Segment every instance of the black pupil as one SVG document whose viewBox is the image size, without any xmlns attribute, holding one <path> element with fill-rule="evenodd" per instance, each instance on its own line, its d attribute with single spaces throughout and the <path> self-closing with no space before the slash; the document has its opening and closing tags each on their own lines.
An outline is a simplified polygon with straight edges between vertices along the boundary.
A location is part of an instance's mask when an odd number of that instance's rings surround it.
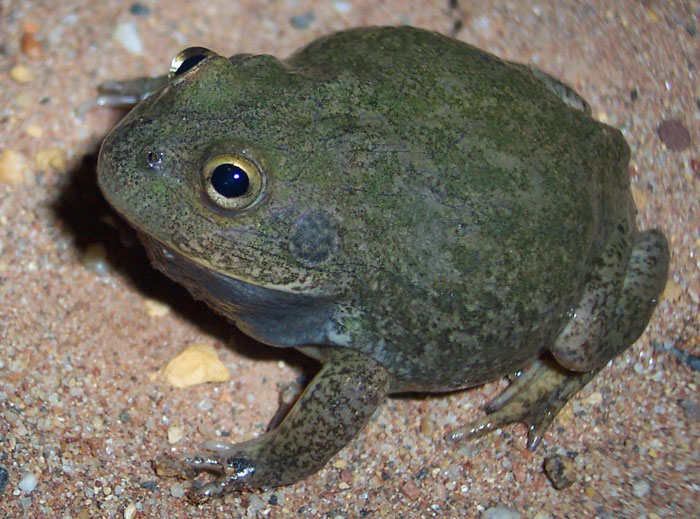
<svg viewBox="0 0 700 519">
<path fill-rule="evenodd" d="M 189 70 L 207 57 L 202 54 L 197 54 L 199 55 L 194 55 L 187 58 L 182 62 L 175 73 L 175 76 L 181 75 Z"/>
<path fill-rule="evenodd" d="M 244 195 L 248 190 L 250 182 L 249 177 L 243 169 L 233 164 L 227 163 L 216 167 L 212 173 L 211 180 L 212 185 L 217 193 L 227 198 L 235 198 Z"/>
</svg>

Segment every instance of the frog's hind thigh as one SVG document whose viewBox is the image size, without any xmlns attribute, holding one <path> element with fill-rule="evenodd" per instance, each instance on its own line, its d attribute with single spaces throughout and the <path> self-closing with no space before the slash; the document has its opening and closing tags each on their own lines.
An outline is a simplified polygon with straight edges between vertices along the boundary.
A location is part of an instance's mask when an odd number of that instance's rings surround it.
<svg viewBox="0 0 700 519">
<path fill-rule="evenodd" d="M 614 261 L 604 255 L 573 316 L 551 349 L 553 355 L 562 366 L 575 371 L 588 371 L 601 367 L 632 344 L 643 332 L 650 318 L 667 278 L 669 257 L 668 246 L 663 234 L 655 229 L 639 234 L 624 270 L 615 268 Z M 616 279 L 620 270 L 624 276 L 620 285 Z M 617 250 L 605 251 L 615 258 Z"/>
<path fill-rule="evenodd" d="M 512 383 L 510 387 L 487 406 L 487 415 L 473 423 L 452 432 L 447 438 L 454 440 L 479 436 L 513 422 L 524 422 L 529 426 L 528 447 L 532 449 L 537 445 L 546 429 L 566 402 L 593 378 L 608 361 L 623 351 L 637 339 L 646 326 L 666 281 L 669 256 L 666 240 L 660 232 L 653 230 L 642 233 L 635 243 L 626 265 L 620 269 L 614 258 L 624 258 L 622 246 L 626 237 L 606 250 L 577 310 L 578 319 L 574 318 L 564 330 L 551 350 L 557 362 L 550 359 L 539 360 Z M 609 293 L 611 288 L 617 288 L 616 293 Z"/>
</svg>

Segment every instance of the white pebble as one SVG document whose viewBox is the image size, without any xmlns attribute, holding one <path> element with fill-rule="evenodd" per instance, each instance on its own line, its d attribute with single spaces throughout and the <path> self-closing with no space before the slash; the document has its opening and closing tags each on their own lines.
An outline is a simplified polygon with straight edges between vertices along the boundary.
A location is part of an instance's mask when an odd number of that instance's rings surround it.
<svg viewBox="0 0 700 519">
<path fill-rule="evenodd" d="M 183 483 L 175 483 L 170 486 L 170 493 L 172 497 L 178 498 L 182 498 L 185 494 L 185 487 Z"/>
<path fill-rule="evenodd" d="M 646 480 L 642 480 L 636 483 L 635 483 L 633 487 L 632 492 L 635 497 L 641 498 L 645 496 L 649 492 L 650 488 L 649 484 Z"/>
<path fill-rule="evenodd" d="M 114 39 L 124 47 L 129 53 L 136 55 L 141 55 L 143 51 L 143 45 L 137 29 L 135 23 L 120 23 L 117 27 L 113 35 Z"/>
<path fill-rule="evenodd" d="M 175 425 L 170 426 L 167 431 L 168 443 L 170 444 L 174 444 L 180 441 L 184 434 L 184 428 L 181 426 Z"/>
<path fill-rule="evenodd" d="M 483 512 L 481 516 L 482 519 L 521 519 L 521 514 L 515 510 L 504 507 L 498 506 L 487 509 Z"/>
<path fill-rule="evenodd" d="M 26 473 L 19 482 L 18 487 L 21 490 L 28 493 L 32 492 L 36 487 L 38 483 L 38 479 L 36 475 L 32 473 Z"/>
<path fill-rule="evenodd" d="M 348 2 L 342 1 L 337 1 L 333 3 L 333 8 L 339 13 L 343 13 L 343 14 L 348 12 L 351 10 L 351 6 Z"/>
</svg>

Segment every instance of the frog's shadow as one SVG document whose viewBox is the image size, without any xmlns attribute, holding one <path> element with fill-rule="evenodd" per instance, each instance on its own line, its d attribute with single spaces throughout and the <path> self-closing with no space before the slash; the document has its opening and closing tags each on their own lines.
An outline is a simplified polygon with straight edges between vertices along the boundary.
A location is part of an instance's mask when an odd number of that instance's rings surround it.
<svg viewBox="0 0 700 519">
<path fill-rule="evenodd" d="M 204 303 L 197 301 L 183 288 L 152 267 L 143 247 L 137 238 L 136 233 L 109 205 L 102 195 L 97 184 L 96 168 L 99 149 L 99 144 L 95 144 L 75 167 L 68 172 L 66 181 L 51 208 L 57 218 L 73 236 L 75 245 L 83 254 L 89 245 L 99 243 L 106 248 L 106 261 L 113 272 L 120 274 L 138 291 L 146 297 L 162 301 L 168 304 L 172 310 L 194 324 L 203 332 L 212 336 L 243 356 L 260 360 L 278 359 L 302 370 L 304 377 L 311 377 L 319 367 L 314 361 L 292 348 L 276 348 L 262 344 L 244 334 L 234 325 L 208 308 Z"/>
</svg>

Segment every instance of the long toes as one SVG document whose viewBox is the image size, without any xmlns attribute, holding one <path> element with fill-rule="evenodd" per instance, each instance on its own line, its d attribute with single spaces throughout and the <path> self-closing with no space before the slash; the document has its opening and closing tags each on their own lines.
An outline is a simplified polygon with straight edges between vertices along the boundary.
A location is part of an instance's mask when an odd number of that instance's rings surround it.
<svg viewBox="0 0 700 519">
<path fill-rule="evenodd" d="M 465 439 L 476 438 L 484 435 L 497 429 L 500 426 L 491 420 L 491 414 L 484 417 L 459 428 L 453 430 L 448 433 L 445 438 L 449 441 L 455 442 Z"/>
<path fill-rule="evenodd" d="M 446 436 L 446 440 L 453 441 L 478 437 L 512 423 L 518 422 L 525 423 L 528 427 L 527 447 L 532 450 L 537 446 L 556 415 L 570 398 L 594 376 L 597 370 L 585 373 L 566 372 L 557 366 L 538 361 L 520 377 L 515 379 L 507 390 L 486 406 L 487 415 L 465 426 L 454 430 Z"/>
<path fill-rule="evenodd" d="M 211 451 L 223 457 L 231 450 L 232 445 L 231 443 L 218 440 L 207 440 L 209 441 L 202 442 L 199 447 L 203 451 Z"/>
<path fill-rule="evenodd" d="M 180 460 L 176 459 L 170 454 L 163 453 L 156 456 L 152 463 L 153 468 L 158 476 L 165 477 L 187 477 L 186 471 Z"/>
<path fill-rule="evenodd" d="M 185 454 L 178 459 L 184 469 L 188 468 L 198 472 L 207 471 L 211 471 L 219 473 L 223 473 L 224 469 L 219 456 L 217 453 L 203 452 L 191 454 Z"/>
<path fill-rule="evenodd" d="M 475 439 L 497 430 L 504 426 L 515 422 L 522 421 L 528 423 L 528 418 L 522 411 L 522 409 L 514 410 L 515 404 L 503 409 L 500 408 L 483 417 L 451 431 L 446 435 L 446 439 L 454 442 L 466 439 Z"/>
<path fill-rule="evenodd" d="M 187 497 L 190 502 L 200 504 L 212 497 L 221 495 L 231 489 L 227 489 L 227 485 L 230 483 L 229 478 L 222 476 L 213 481 L 207 483 L 201 486 L 193 486 L 188 492 Z"/>
</svg>

